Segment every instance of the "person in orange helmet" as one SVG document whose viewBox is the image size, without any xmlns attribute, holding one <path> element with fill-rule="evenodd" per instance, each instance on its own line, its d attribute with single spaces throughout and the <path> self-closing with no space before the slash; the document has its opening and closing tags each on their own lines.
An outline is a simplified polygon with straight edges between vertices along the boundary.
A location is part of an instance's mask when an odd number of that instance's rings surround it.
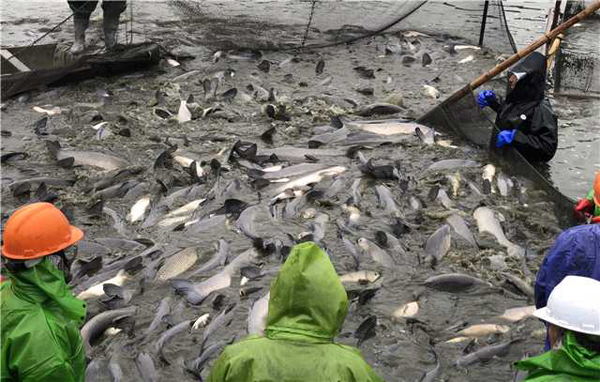
<svg viewBox="0 0 600 382">
<path fill-rule="evenodd" d="M 577 220 L 581 221 L 585 221 L 591 223 L 600 223 L 600 172 L 598 172 L 595 177 L 594 184 L 593 188 L 589 192 L 586 198 L 579 200 L 575 207 L 575 215 Z"/>
<path fill-rule="evenodd" d="M 83 237 L 83 232 L 70 224 L 64 214 L 50 203 L 33 203 L 20 208 L 10 216 L 4 226 L 2 250 L 3 267 L 7 270 L 8 280 L 0 284 L 1 343 L 0 364 L 0 381 L 39 381 L 84 382 L 86 365 L 84 348 L 80 334 L 80 327 L 86 318 L 86 304 L 74 296 L 67 284 L 69 273 L 69 261 L 66 251 Z"/>
</svg>

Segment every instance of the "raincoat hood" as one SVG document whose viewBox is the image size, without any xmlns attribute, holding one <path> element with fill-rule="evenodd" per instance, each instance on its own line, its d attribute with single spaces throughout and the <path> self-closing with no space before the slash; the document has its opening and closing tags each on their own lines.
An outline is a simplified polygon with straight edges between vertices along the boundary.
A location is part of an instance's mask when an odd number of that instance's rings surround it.
<svg viewBox="0 0 600 382">
<path fill-rule="evenodd" d="M 518 78 L 517 84 L 513 90 L 508 93 L 506 101 L 509 103 L 541 102 L 544 98 L 546 71 L 546 59 L 540 52 L 534 52 L 517 63 L 508 73 L 514 75 Z"/>
<path fill-rule="evenodd" d="M 566 331 L 561 348 L 547 352 L 539 356 L 530 358 L 516 363 L 516 368 L 529 371 L 528 377 L 525 381 L 532 381 L 538 382 L 555 380 L 556 377 L 565 377 L 565 380 L 576 382 L 597 381 L 600 374 L 600 353 L 589 350 L 578 344 L 573 331 Z"/>
<path fill-rule="evenodd" d="M 65 281 L 64 275 L 50 260 L 47 255 L 40 263 L 29 269 L 17 272 L 10 272 L 9 277 L 13 293 L 19 298 L 28 302 L 41 304 L 50 303 L 58 304 L 64 315 L 78 323 L 78 325 L 82 325 L 85 319 L 86 313 L 86 303 L 76 298 L 70 290 Z"/>
<path fill-rule="evenodd" d="M 327 254 L 313 242 L 307 242 L 295 246 L 281 269 L 277 279 L 271 284 L 269 306 L 267 320 L 266 337 L 272 339 L 282 339 L 302 341 L 314 343 L 325 342 L 332 342 L 339 331 L 345 319 L 348 309 L 347 294 Z"/>
</svg>

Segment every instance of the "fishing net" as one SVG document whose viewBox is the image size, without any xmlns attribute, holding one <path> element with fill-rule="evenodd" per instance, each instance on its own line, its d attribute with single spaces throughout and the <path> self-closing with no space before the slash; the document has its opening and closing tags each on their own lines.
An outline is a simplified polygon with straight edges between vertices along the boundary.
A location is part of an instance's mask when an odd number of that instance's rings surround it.
<svg viewBox="0 0 600 382">
<path fill-rule="evenodd" d="M 600 32 L 600 15 L 596 14 L 583 21 L 580 25 L 575 26 L 566 32 L 566 38 L 562 41 L 560 50 L 557 54 L 554 73 L 555 81 L 555 91 L 570 94 L 591 94 L 600 97 L 600 40 L 598 36 Z M 567 5 L 564 18 L 567 19 L 585 8 L 585 1 L 570 1 Z"/>
<path fill-rule="evenodd" d="M 319 48 L 348 43 L 378 34 L 411 30 L 442 37 L 460 38 L 477 45 L 481 40 L 484 46 L 501 53 L 511 53 L 517 50 L 507 26 L 501 1 L 455 1 L 451 2 L 427 1 L 349 1 L 301 0 L 287 1 L 241 0 L 224 2 L 212 2 L 185 0 L 171 0 L 170 5 L 178 11 L 191 29 L 197 26 L 206 32 L 206 43 L 216 49 L 248 48 L 270 50 L 302 48 Z M 484 33 L 482 27 L 482 20 L 486 20 Z"/>
</svg>

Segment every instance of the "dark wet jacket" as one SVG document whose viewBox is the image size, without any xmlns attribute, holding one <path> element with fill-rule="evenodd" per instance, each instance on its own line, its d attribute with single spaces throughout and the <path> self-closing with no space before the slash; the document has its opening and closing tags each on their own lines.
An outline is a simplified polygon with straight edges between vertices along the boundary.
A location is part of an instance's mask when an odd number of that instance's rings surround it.
<svg viewBox="0 0 600 382">
<path fill-rule="evenodd" d="M 522 60 L 510 70 L 510 74 L 521 76 L 514 89 L 509 92 L 504 102 L 494 101 L 489 105 L 497 112 L 496 124 L 500 130 L 517 130 L 512 145 L 528 160 L 534 162 L 546 162 L 552 159 L 556 153 L 558 142 L 558 135 L 557 118 L 551 105 L 545 97 L 546 59 L 541 53 L 534 52 Z M 525 116 L 524 121 L 521 116 Z"/>
<path fill-rule="evenodd" d="M 84 322 L 86 314 L 85 303 L 74 296 L 66 285 L 63 273 L 46 257 L 43 261 L 30 269 L 15 273 L 8 273 L 9 280 L 0 285 L 1 313 L 1 356 L 0 360 L 1 382 L 15 381 L 34 382 L 84 382 L 86 365 L 84 349 L 80 335 L 80 325 Z"/>
<path fill-rule="evenodd" d="M 382 381 L 362 358 L 358 349 L 335 343 L 334 339 L 343 324 L 348 308 L 347 295 L 327 255 L 315 243 L 307 242 L 294 247 L 276 279 L 271 285 L 269 307 L 265 337 L 253 336 L 227 347 L 213 366 L 208 381 L 215 382 L 233 381 L 238 382 L 268 381 L 279 382 L 322 381 L 335 382 Z"/>
<path fill-rule="evenodd" d="M 538 309 L 545 307 L 552 291 L 566 276 L 571 275 L 586 277 L 600 281 L 600 225 L 596 224 L 576 226 L 562 232 L 557 238 L 549 253 L 544 259 L 538 272 L 535 284 L 535 302 Z M 545 350 L 549 350 L 549 343 L 547 339 Z"/>
<path fill-rule="evenodd" d="M 578 343 L 573 332 L 567 331 L 564 336 L 562 346 L 557 349 L 549 351 L 541 355 L 515 363 L 517 369 L 529 371 L 528 377 L 523 382 L 595 382 L 600 381 L 600 353 L 589 350 L 582 346 Z"/>
</svg>

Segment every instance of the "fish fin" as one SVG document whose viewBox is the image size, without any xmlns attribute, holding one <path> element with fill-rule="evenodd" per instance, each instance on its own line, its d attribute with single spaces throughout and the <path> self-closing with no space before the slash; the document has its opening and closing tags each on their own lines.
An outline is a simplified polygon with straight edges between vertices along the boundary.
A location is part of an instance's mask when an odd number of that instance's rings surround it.
<svg viewBox="0 0 600 382">
<path fill-rule="evenodd" d="M 60 143 L 57 141 L 52 141 L 48 140 L 47 142 L 46 140 L 46 145 L 47 149 L 52 157 L 55 159 L 59 159 L 57 157 L 58 153 L 61 149 Z"/>
<path fill-rule="evenodd" d="M 190 303 L 194 305 L 199 305 L 207 297 L 198 293 L 195 287 L 193 282 L 183 279 L 171 279 L 170 282 L 173 288 L 175 288 L 176 292 L 181 295 Z"/>
</svg>

